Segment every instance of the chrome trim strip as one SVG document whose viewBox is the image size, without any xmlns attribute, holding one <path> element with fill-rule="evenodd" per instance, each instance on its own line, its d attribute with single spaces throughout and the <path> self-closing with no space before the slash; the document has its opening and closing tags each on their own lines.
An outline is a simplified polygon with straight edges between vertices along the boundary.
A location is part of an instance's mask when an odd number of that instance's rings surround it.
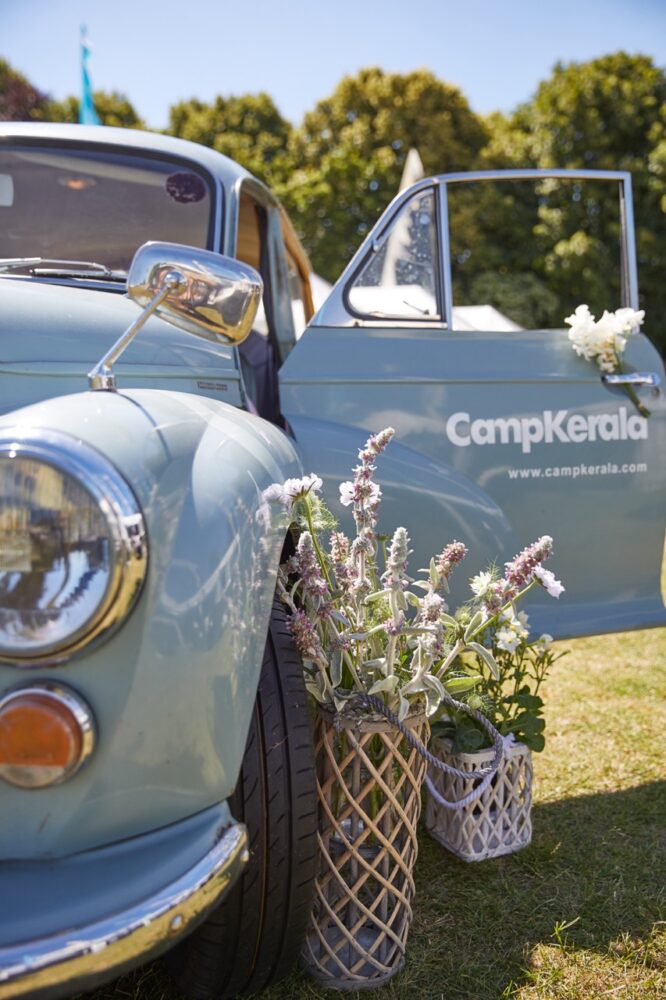
<svg viewBox="0 0 666 1000">
<path fill-rule="evenodd" d="M 4 652 L 0 649 L 0 662 L 18 667 L 54 666 L 72 657 L 93 642 L 101 642 L 124 621 L 137 602 L 146 577 L 148 565 L 148 549 L 145 523 L 140 506 L 128 483 L 106 457 L 88 444 L 62 432 L 38 428 L 16 426 L 0 432 L 0 457 L 24 457 L 45 463 L 73 477 L 96 501 L 107 522 L 113 553 L 110 577 L 105 593 L 91 617 L 75 632 L 60 643 L 18 656 L 16 650 Z"/>
<path fill-rule="evenodd" d="M 451 173 L 438 175 L 436 179 L 444 183 L 463 183 L 471 181 L 492 180 L 557 179 L 580 180 L 624 181 L 631 176 L 627 171 L 621 171 L 566 168 L 550 169 L 526 168 L 524 169 L 501 169 Z"/>
<path fill-rule="evenodd" d="M 53 777 L 43 773 L 45 769 L 40 769 L 42 773 L 36 773 L 34 782 L 29 783 L 17 780 L 8 770 L 7 765 L 0 761 L 0 778 L 16 787 L 36 790 L 62 783 L 72 777 L 88 762 L 95 748 L 97 735 L 96 722 L 91 708 L 75 690 L 67 685 L 48 681 L 42 681 L 32 684 L 21 684 L 0 695 L 0 710 L 18 698 L 33 694 L 49 694 L 52 699 L 61 703 L 72 713 L 81 730 L 81 747 L 78 759 L 75 761 L 58 776 Z M 31 772 L 38 772 L 37 768 L 31 766 Z"/>
<path fill-rule="evenodd" d="M 632 182 L 631 175 L 627 173 L 620 181 L 619 186 L 621 237 L 622 305 L 638 310 L 639 304 L 637 266 L 633 205 Z"/>
<path fill-rule="evenodd" d="M 636 372 L 632 373 L 613 374 L 607 373 L 602 374 L 601 378 L 604 383 L 611 385 L 621 385 L 625 384 L 634 385 L 642 385 L 654 388 L 659 388 L 661 381 L 659 374 L 648 372 Z"/>
<path fill-rule="evenodd" d="M 71 985 L 71 992 L 94 986 L 96 977 L 112 978 L 115 970 L 119 972 L 163 950 L 191 929 L 193 922 L 214 906 L 240 873 L 248 858 L 246 827 L 240 823 L 223 830 L 215 846 L 191 869 L 155 895 L 125 911 L 82 928 L 14 947 L 0 949 L 0 1000 L 46 992 L 61 984 Z"/>
<path fill-rule="evenodd" d="M 212 238 L 212 247 L 208 248 L 214 251 L 220 252 L 222 237 L 222 231 L 225 202 L 225 195 L 224 188 L 219 176 L 215 176 L 215 195 L 216 193 L 215 203 L 214 226 Z"/>
</svg>

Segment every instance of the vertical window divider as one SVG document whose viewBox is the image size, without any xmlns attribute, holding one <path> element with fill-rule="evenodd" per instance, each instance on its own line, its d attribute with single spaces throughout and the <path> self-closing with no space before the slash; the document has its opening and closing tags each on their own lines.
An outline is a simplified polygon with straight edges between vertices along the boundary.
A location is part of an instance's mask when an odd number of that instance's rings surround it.
<svg viewBox="0 0 666 1000">
<path fill-rule="evenodd" d="M 453 330 L 452 307 L 452 284 L 451 257 L 448 208 L 448 193 L 446 181 L 439 180 L 438 185 L 438 237 L 437 242 L 438 252 L 439 292 L 443 309 L 440 306 L 440 314 L 444 316 L 447 329 Z"/>
</svg>

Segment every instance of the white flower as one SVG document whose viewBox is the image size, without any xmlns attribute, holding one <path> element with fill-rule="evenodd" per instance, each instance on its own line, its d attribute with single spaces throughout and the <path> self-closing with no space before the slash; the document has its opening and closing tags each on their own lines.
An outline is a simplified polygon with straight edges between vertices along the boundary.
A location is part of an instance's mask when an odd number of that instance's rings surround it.
<svg viewBox="0 0 666 1000">
<path fill-rule="evenodd" d="M 515 617 L 521 629 L 523 634 L 523 638 L 527 638 L 529 631 L 528 625 L 529 619 L 527 613 L 521 610 Z"/>
<path fill-rule="evenodd" d="M 626 345 L 626 337 L 642 324 L 644 317 L 644 311 L 624 308 L 611 312 L 605 311 L 597 322 L 588 307 L 584 304 L 577 307 L 574 313 L 565 319 L 565 323 L 572 326 L 568 336 L 576 353 L 587 360 L 596 361 L 601 371 L 612 372 L 617 368 L 618 357 L 623 351 Z"/>
<path fill-rule="evenodd" d="M 528 625 L 528 617 L 526 613 L 522 611 L 517 614 L 511 609 L 503 613 L 500 620 L 501 626 L 497 631 L 495 639 L 497 647 L 508 652 L 513 653 L 520 643 L 527 639 L 529 634 Z"/>
<path fill-rule="evenodd" d="M 339 487 L 340 497 L 340 503 L 344 506 L 349 506 L 354 502 L 355 488 L 355 484 L 348 480 L 347 482 L 341 483 Z"/>
<path fill-rule="evenodd" d="M 630 308 L 622 308 L 609 315 L 605 313 L 612 322 L 614 330 L 617 334 L 629 334 L 636 328 L 640 327 L 644 320 L 645 314 L 645 310 L 634 310 Z"/>
<path fill-rule="evenodd" d="M 545 652 L 551 647 L 553 640 L 552 635 L 545 633 L 540 636 L 535 645 L 540 652 Z"/>
<path fill-rule="evenodd" d="M 554 575 L 551 571 L 539 566 L 534 569 L 534 575 L 546 590 L 550 596 L 558 598 L 565 589 L 562 584 Z"/>
<path fill-rule="evenodd" d="M 493 581 L 493 573 L 486 571 L 478 574 L 470 579 L 470 587 L 473 593 L 477 596 L 483 596 Z"/>
<path fill-rule="evenodd" d="M 280 503 L 284 504 L 285 500 L 284 488 L 281 484 L 273 483 L 263 491 L 262 495 L 264 500 L 269 503 Z"/>
<path fill-rule="evenodd" d="M 498 648 L 507 652 L 513 653 L 521 642 L 521 638 L 515 631 L 508 627 L 498 630 L 495 639 Z"/>
<path fill-rule="evenodd" d="M 322 479 L 314 474 L 310 474 L 298 479 L 290 479 L 286 480 L 283 486 L 284 494 L 286 500 L 292 503 L 296 500 L 301 498 L 312 492 L 317 492 L 322 489 Z"/>
</svg>

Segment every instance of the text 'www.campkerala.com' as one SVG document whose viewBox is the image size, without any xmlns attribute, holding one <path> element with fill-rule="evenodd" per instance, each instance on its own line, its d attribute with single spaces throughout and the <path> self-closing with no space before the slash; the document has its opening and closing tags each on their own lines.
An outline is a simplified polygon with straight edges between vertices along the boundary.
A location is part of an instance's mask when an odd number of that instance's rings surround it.
<svg viewBox="0 0 666 1000">
<path fill-rule="evenodd" d="M 648 471 L 647 463 L 638 462 L 620 464 L 610 463 L 591 465 L 582 464 L 571 466 L 565 466 L 526 468 L 513 468 L 507 470 L 510 479 L 569 478 L 574 479 L 592 476 L 625 475 L 642 474 Z"/>
</svg>

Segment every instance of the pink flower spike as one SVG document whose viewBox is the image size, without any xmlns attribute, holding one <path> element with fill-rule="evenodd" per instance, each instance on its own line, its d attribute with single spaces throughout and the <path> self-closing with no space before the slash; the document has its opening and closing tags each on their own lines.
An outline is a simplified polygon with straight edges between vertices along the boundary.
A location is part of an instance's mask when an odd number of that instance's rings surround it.
<svg viewBox="0 0 666 1000">
<path fill-rule="evenodd" d="M 376 457 L 383 452 L 395 434 L 395 430 L 391 427 L 386 427 L 376 435 L 372 435 L 366 442 L 364 448 L 359 451 L 359 459 L 365 463 L 370 463 L 374 457 Z"/>
<path fill-rule="evenodd" d="M 462 542 L 454 541 L 444 548 L 437 560 L 436 567 L 439 574 L 447 579 L 455 566 L 463 560 L 467 554 L 467 548 Z"/>
<path fill-rule="evenodd" d="M 551 536 L 545 535 L 520 552 L 512 561 L 505 564 L 505 579 L 513 587 L 519 590 L 531 580 L 535 567 L 541 563 L 552 554 L 553 541 Z"/>
</svg>

